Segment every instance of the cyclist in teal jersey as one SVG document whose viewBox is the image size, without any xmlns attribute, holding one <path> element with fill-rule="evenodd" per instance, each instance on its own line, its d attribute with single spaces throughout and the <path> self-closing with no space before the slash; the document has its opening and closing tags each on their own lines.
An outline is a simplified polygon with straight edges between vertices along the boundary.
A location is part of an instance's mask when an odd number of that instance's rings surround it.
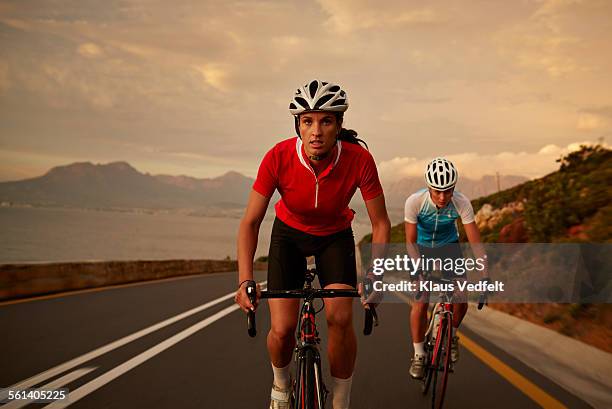
<svg viewBox="0 0 612 409">
<path fill-rule="evenodd" d="M 426 258 L 445 258 L 459 259 L 463 257 L 458 241 L 459 237 L 456 222 L 460 217 L 469 242 L 472 246 L 476 256 L 486 258 L 482 249 L 479 231 L 474 220 L 474 213 L 469 198 L 454 189 L 458 179 L 458 172 L 451 162 L 443 158 L 435 158 L 426 166 L 425 177 L 428 188 L 420 190 L 408 197 L 405 204 L 405 230 L 407 247 L 411 257 L 418 258 L 422 255 Z M 420 379 L 424 376 L 425 360 L 424 338 L 427 325 L 428 294 L 423 294 L 421 301 L 413 304 L 411 311 L 410 320 L 414 349 L 414 354 L 409 373 L 413 378 Z M 451 361 L 456 362 L 459 356 L 458 345 L 458 338 L 455 333 L 467 311 L 467 302 L 453 303 L 453 334 L 451 352 Z M 485 270 L 482 275 L 486 276 Z"/>
</svg>

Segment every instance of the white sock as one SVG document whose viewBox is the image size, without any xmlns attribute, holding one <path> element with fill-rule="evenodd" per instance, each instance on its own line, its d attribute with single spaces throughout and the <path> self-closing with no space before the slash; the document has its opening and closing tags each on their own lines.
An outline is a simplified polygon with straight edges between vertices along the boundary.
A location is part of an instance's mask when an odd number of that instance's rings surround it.
<svg viewBox="0 0 612 409">
<path fill-rule="evenodd" d="M 415 356 L 418 355 L 424 356 L 425 355 L 424 342 L 419 342 L 421 343 L 413 343 L 415 354 Z"/>
<path fill-rule="evenodd" d="M 275 367 L 272 363 L 272 367 L 274 376 L 274 384 L 279 388 L 284 389 L 288 389 L 290 386 L 290 372 L 289 368 L 290 366 L 290 362 L 287 366 L 280 368 Z"/>
<path fill-rule="evenodd" d="M 333 409 L 349 409 L 350 400 L 350 396 L 352 381 L 352 376 L 346 379 L 336 378 L 332 376 L 332 394 L 333 400 L 332 405 Z"/>
</svg>

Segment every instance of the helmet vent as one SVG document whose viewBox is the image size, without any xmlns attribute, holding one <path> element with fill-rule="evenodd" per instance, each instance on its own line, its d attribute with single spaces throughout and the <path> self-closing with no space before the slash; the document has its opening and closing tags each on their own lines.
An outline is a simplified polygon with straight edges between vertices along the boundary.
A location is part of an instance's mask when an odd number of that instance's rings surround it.
<svg viewBox="0 0 612 409">
<path fill-rule="evenodd" d="M 309 85 L 309 90 L 311 98 L 313 98 L 314 99 L 316 92 L 318 88 L 318 84 L 317 81 L 312 81 Z"/>
<path fill-rule="evenodd" d="M 315 108 L 319 108 L 331 99 L 332 99 L 333 95 L 334 94 L 327 94 L 329 95 L 325 95 L 318 100 L 316 104 Z"/>
<path fill-rule="evenodd" d="M 308 108 L 309 106 L 308 102 L 305 99 L 301 97 L 295 97 L 295 101 L 302 106 Z"/>
</svg>

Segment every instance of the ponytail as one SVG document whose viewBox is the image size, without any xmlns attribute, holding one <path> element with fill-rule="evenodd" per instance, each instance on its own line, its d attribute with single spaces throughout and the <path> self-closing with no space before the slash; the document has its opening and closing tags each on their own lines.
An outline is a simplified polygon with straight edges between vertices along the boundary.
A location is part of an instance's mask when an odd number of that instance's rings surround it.
<svg viewBox="0 0 612 409">
<path fill-rule="evenodd" d="M 365 148 L 369 150 L 367 143 L 361 139 L 357 137 L 358 135 L 356 131 L 350 129 L 342 128 L 339 134 L 338 139 L 339 140 L 355 144 L 359 144 L 361 142 L 365 147 Z"/>
</svg>

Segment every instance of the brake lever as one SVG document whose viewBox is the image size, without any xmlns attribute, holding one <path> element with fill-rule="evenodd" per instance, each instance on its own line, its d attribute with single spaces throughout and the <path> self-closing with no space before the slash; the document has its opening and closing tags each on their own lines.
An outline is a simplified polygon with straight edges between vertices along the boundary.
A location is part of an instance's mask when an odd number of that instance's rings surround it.
<svg viewBox="0 0 612 409">
<path fill-rule="evenodd" d="M 251 310 L 247 311 L 247 331 L 250 337 L 255 337 L 257 333 L 256 325 L 255 312 Z M 246 291 L 249 299 L 252 305 L 255 305 L 256 299 L 256 285 L 255 281 L 250 280 L 247 284 Z"/>
</svg>

